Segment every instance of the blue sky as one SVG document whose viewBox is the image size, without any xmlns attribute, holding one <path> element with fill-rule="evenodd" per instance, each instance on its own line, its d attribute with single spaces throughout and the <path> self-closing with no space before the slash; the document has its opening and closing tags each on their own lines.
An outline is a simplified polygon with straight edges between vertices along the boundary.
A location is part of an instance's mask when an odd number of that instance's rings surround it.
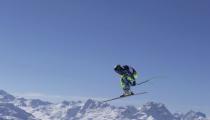
<svg viewBox="0 0 210 120">
<path fill-rule="evenodd" d="M 205 112 L 209 114 L 210 98 L 210 79 L 209 75 L 210 71 L 210 46 L 210 33 L 210 9 L 208 0 L 196 1 L 197 0 L 157 1 L 153 0 L 149 1 L 138 0 L 130 1 L 68 1 L 39 0 L 29 1 L 0 1 L 0 88 L 13 93 L 38 95 L 42 94 L 51 96 L 60 96 L 65 99 L 70 100 L 73 98 L 108 98 L 120 95 L 122 91 L 119 86 L 119 78 L 113 70 L 114 65 L 119 64 L 127 64 L 133 66 L 140 74 L 138 81 L 155 76 L 164 76 L 143 86 L 135 87 L 133 91 L 149 91 L 150 93 L 143 96 L 139 96 L 113 102 L 113 104 L 123 104 L 140 105 L 148 101 L 153 101 L 165 103 L 171 111 L 185 111 L 192 109 Z"/>
</svg>

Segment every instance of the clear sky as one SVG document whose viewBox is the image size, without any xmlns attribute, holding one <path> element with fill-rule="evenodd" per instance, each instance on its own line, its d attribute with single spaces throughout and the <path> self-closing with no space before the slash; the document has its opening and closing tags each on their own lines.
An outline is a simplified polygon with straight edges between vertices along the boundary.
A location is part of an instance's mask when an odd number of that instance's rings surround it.
<svg viewBox="0 0 210 120">
<path fill-rule="evenodd" d="M 149 91 L 149 94 L 116 101 L 112 104 L 123 104 L 140 105 L 148 101 L 152 101 L 164 103 L 172 111 L 186 111 L 192 109 L 202 111 L 210 114 L 210 62 L 210 13 L 209 0 L 167 0 L 163 1 L 151 0 L 135 0 L 131 1 L 119 0 L 114 1 L 108 0 L 91 0 L 85 1 L 75 0 L 69 1 L 65 0 L 61 1 L 47 0 L 33 0 L 11 1 L 8 0 L 0 2 L 0 88 L 10 92 L 22 94 L 42 94 L 56 96 L 62 96 L 69 101 L 72 97 L 85 98 L 110 98 L 120 95 L 122 92 L 119 85 L 119 77 L 113 70 L 114 65 L 119 64 L 127 64 L 133 66 L 140 74 L 138 81 L 155 76 L 165 76 L 142 86 L 135 87 L 133 91 Z"/>
</svg>

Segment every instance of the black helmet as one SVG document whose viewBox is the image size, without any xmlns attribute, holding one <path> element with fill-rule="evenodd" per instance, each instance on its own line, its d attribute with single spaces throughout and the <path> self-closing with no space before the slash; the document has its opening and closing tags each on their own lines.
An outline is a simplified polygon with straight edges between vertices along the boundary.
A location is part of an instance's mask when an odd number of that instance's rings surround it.
<svg viewBox="0 0 210 120">
<path fill-rule="evenodd" d="M 120 66 L 119 64 L 115 66 L 114 69 L 118 74 L 122 74 L 123 69 L 121 65 Z"/>
<path fill-rule="evenodd" d="M 122 69 L 122 66 L 118 64 L 118 66 L 117 64 L 114 68 L 114 70 L 116 70 Z"/>
</svg>

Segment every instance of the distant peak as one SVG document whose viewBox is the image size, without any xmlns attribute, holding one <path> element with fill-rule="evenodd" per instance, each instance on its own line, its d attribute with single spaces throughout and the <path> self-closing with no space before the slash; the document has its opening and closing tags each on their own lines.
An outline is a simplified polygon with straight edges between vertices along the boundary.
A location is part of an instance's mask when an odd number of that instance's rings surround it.
<svg viewBox="0 0 210 120">
<path fill-rule="evenodd" d="M 148 102 L 141 107 L 146 110 L 153 109 L 167 109 L 165 105 L 161 103 L 153 102 Z"/>
<path fill-rule="evenodd" d="M 174 117 L 170 112 L 165 106 L 165 105 L 161 103 L 149 102 L 147 103 L 146 104 L 142 106 L 141 111 L 153 117 L 154 118 L 158 119 L 163 120 L 163 118 L 166 120 L 170 120 L 174 118 Z"/>
<path fill-rule="evenodd" d="M 161 103 L 153 102 L 147 102 L 145 105 L 151 106 L 164 107 L 165 105 Z"/>
<path fill-rule="evenodd" d="M 206 115 L 204 113 L 200 112 L 196 112 L 191 110 L 192 111 L 187 112 L 184 117 L 187 118 L 206 118 Z"/>
<path fill-rule="evenodd" d="M 43 101 L 39 99 L 32 99 L 30 102 L 31 106 L 34 108 L 39 106 L 48 105 L 53 104 L 47 101 Z"/>
<path fill-rule="evenodd" d="M 92 107 L 96 106 L 98 102 L 92 99 L 88 99 L 85 103 L 85 106 L 90 106 L 88 107 L 92 106 Z"/>
<path fill-rule="evenodd" d="M 92 99 L 88 99 L 84 104 L 82 110 L 83 111 L 87 110 L 88 109 L 94 109 L 100 107 L 100 108 L 104 108 L 110 106 L 109 104 L 100 102 Z"/>
<path fill-rule="evenodd" d="M 65 100 L 61 102 L 61 104 L 66 105 L 73 105 L 82 103 L 82 101 L 67 101 Z"/>
<path fill-rule="evenodd" d="M 7 102 L 12 101 L 16 98 L 15 97 L 3 90 L 0 90 L 0 101 L 3 102 Z"/>
<path fill-rule="evenodd" d="M 5 91 L 0 89 L 0 95 L 7 95 L 9 94 Z"/>
</svg>

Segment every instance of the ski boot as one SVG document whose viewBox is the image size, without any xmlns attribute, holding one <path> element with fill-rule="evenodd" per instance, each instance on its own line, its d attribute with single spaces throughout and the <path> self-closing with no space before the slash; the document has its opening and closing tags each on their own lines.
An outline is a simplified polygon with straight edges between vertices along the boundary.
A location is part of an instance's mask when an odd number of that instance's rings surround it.
<svg viewBox="0 0 210 120">
<path fill-rule="evenodd" d="M 130 96 L 135 94 L 131 91 L 125 91 L 123 95 L 119 96 L 121 97 Z"/>
</svg>

